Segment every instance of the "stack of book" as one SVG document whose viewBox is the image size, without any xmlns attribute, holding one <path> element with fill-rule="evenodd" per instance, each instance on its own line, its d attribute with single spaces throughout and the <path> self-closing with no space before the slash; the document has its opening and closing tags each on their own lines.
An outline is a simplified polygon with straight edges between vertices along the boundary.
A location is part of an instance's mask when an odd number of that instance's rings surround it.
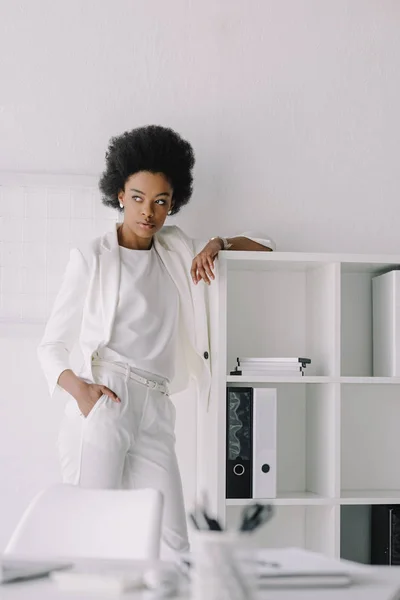
<svg viewBox="0 0 400 600">
<path fill-rule="evenodd" d="M 234 370 L 229 373 L 232 375 L 238 375 L 250 377 L 272 376 L 275 377 L 302 377 L 305 373 L 306 366 L 312 362 L 309 358 L 276 358 L 272 357 L 268 358 L 243 358 L 237 357 L 237 365 Z"/>
</svg>

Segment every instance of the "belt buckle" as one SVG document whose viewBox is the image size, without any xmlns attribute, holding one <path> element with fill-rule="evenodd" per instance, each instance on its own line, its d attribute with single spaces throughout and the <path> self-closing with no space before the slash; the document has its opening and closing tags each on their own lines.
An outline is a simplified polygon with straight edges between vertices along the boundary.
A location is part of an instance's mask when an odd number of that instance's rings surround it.
<svg viewBox="0 0 400 600">
<path fill-rule="evenodd" d="M 148 380 L 148 384 L 151 389 L 155 389 L 157 385 L 157 383 L 151 380 Z"/>
</svg>

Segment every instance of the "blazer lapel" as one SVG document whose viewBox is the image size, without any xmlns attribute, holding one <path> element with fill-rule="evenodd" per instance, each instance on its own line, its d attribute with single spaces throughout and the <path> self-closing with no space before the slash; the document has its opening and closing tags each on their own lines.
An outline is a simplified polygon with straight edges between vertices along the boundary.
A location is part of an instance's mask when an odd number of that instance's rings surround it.
<svg viewBox="0 0 400 600">
<path fill-rule="evenodd" d="M 117 233 L 118 224 L 117 223 L 115 229 L 105 234 L 102 239 L 99 272 L 100 270 L 100 285 L 104 330 L 104 339 L 101 345 L 104 346 L 109 342 L 111 336 L 118 300 L 120 281 L 120 257 Z"/>
</svg>

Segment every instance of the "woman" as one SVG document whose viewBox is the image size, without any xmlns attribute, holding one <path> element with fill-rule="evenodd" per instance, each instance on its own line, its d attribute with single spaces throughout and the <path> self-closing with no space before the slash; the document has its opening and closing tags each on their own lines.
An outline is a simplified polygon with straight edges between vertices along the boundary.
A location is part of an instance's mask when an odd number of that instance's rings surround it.
<svg viewBox="0 0 400 600">
<path fill-rule="evenodd" d="M 38 350 L 38 355 L 52 394 L 60 387 L 70 395 L 59 437 L 59 450 L 64 481 L 85 487 L 102 488 L 135 488 L 152 487 L 162 490 L 164 498 L 163 541 L 171 551 L 188 551 L 188 542 L 181 482 L 174 447 L 175 408 L 168 394 L 186 389 L 191 375 L 196 379 L 201 401 L 207 404 L 210 386 L 209 349 L 205 292 L 206 286 L 198 285 L 201 280 L 208 284 L 214 279 L 214 260 L 221 249 L 244 250 L 272 250 L 270 240 L 242 236 L 228 240 L 213 237 L 198 253 L 193 242 L 177 226 L 163 227 L 167 216 L 176 214 L 191 198 L 194 157 L 190 144 L 169 128 L 147 125 L 111 139 L 106 156 L 106 168 L 99 183 L 103 203 L 123 212 L 123 222 L 112 231 L 90 242 L 86 247 L 72 250 L 63 281 Z M 76 340 L 83 354 L 85 364 L 77 376 L 70 367 L 69 356 Z"/>
</svg>

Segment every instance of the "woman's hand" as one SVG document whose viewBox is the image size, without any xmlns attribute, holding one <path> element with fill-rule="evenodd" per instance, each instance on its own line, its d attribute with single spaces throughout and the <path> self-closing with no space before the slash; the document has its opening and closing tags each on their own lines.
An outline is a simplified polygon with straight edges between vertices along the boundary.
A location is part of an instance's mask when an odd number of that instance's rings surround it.
<svg viewBox="0 0 400 600">
<path fill-rule="evenodd" d="M 76 392 L 75 398 L 81 412 L 85 418 L 89 415 L 94 406 L 102 395 L 107 395 L 114 401 L 119 403 L 120 401 L 116 394 L 104 385 L 92 383 L 88 383 L 82 380 L 77 394 Z"/>
<path fill-rule="evenodd" d="M 197 284 L 202 278 L 208 285 L 211 283 L 210 279 L 214 280 L 215 276 L 213 272 L 214 264 L 214 259 L 223 248 L 223 242 L 219 237 L 213 240 L 210 240 L 200 253 L 193 259 L 191 270 L 191 274 L 194 284 Z"/>
</svg>

